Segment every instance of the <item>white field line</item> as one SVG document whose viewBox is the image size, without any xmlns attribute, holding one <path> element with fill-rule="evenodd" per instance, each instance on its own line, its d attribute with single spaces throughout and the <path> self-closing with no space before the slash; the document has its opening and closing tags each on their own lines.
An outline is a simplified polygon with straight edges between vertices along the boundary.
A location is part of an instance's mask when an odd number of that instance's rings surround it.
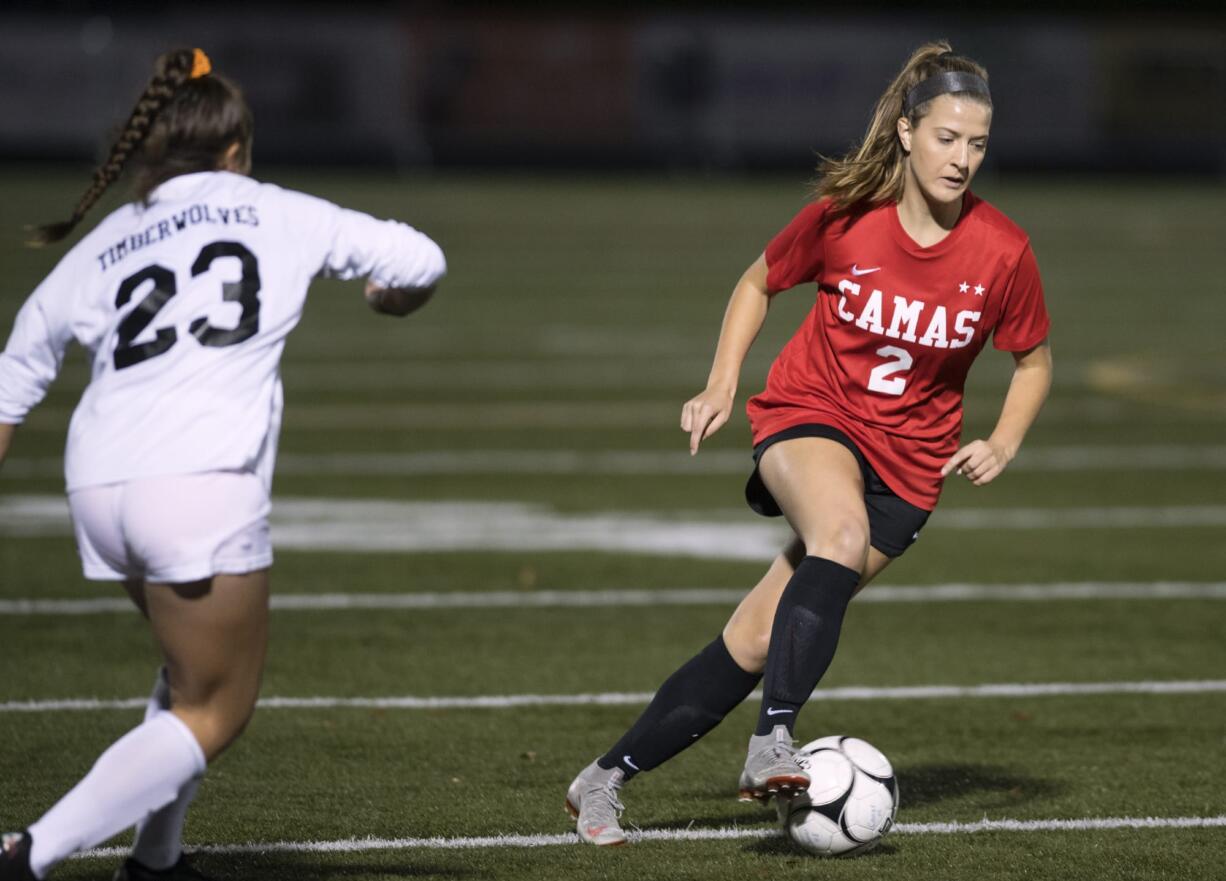
<svg viewBox="0 0 1226 881">
<path fill-rule="evenodd" d="M 284 841 L 188 847 L 189 853 L 205 854 L 324 853 L 353 853 L 383 850 L 466 850 L 486 848 L 531 848 L 578 845 L 579 839 L 575 833 L 557 834 L 507 835 L 455 838 L 408 838 L 386 839 L 375 838 L 296 842 Z M 986 819 L 970 823 L 901 823 L 894 826 L 891 835 L 973 834 L 996 832 L 1031 833 L 1039 832 L 1211 828 L 1226 827 L 1226 816 L 1204 817 L 1119 817 L 1036 820 Z M 783 831 L 773 828 L 749 828 L 721 827 L 712 829 L 651 829 L 630 831 L 629 838 L 633 841 L 715 841 L 767 839 L 781 836 Z M 78 859 L 126 857 L 131 851 L 125 846 L 90 850 L 74 856 Z"/>
<path fill-rule="evenodd" d="M 346 476 L 496 475 L 747 475 L 752 464 L 748 451 L 709 450 L 694 458 L 682 451 L 487 450 L 410 453 L 375 453 L 285 454 L 278 459 L 278 473 L 287 476 L 341 475 Z M 1152 445 L 1148 446 L 1087 445 L 1024 448 L 1009 469 L 1037 472 L 1206 470 L 1226 470 L 1226 445 Z M 63 469 L 59 458 L 18 459 L 5 462 L 4 473 L 17 477 L 59 476 Z"/>
<path fill-rule="evenodd" d="M 563 513 L 545 505 L 515 502 L 470 502 L 278 497 L 271 517 L 273 546 L 285 550 L 363 552 L 552 551 L 581 550 L 722 559 L 770 560 L 790 535 L 783 521 L 757 518 L 743 512 L 676 513 L 672 514 L 618 511 Z M 1157 507 L 1029 508 L 963 508 L 936 511 L 929 529 L 988 530 L 1226 527 L 1226 505 Z M 0 498 L 0 536 L 71 535 L 66 500 L 60 496 L 17 495 Z M 728 513 L 736 519 L 720 520 L 721 513 Z"/>
<path fill-rule="evenodd" d="M 272 596 L 272 609 L 285 611 L 501 609 L 516 608 L 603 608 L 732 605 L 744 598 L 745 589 L 695 588 L 449 592 L 289 594 Z M 855 603 L 1034 602 L 1116 599 L 1201 599 L 1226 600 L 1226 582 L 1075 582 L 1040 584 L 948 584 L 925 586 L 877 585 L 857 596 Z M 130 600 L 109 597 L 84 599 L 24 599 L 0 600 L 0 617 L 36 615 L 71 616 L 133 612 Z"/>
<path fill-rule="evenodd" d="M 854 686 L 816 690 L 809 701 L 834 702 L 854 701 L 1008 698 L 1140 694 L 1159 695 L 1226 693 L 1226 680 L 1170 680 L 1160 681 L 1066 683 L 992 683 L 967 686 L 945 685 L 881 687 Z M 331 697 L 265 697 L 258 701 L 260 709 L 389 709 L 412 710 L 465 709 L 510 709 L 526 707 L 621 706 L 646 704 L 654 695 L 650 692 L 609 692 L 601 693 L 558 695 L 535 694 L 468 696 L 400 696 L 353 698 Z M 147 698 L 123 699 L 72 699 L 0 702 L 0 713 L 28 713 L 138 709 L 146 705 Z M 756 690 L 749 698 L 760 702 L 762 693 Z"/>
</svg>

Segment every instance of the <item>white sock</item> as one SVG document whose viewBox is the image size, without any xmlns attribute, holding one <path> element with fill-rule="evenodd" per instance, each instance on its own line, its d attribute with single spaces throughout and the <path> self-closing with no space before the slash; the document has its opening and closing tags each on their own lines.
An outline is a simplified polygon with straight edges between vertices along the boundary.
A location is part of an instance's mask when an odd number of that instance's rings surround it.
<svg viewBox="0 0 1226 881">
<path fill-rule="evenodd" d="M 132 852 L 132 857 L 147 868 L 158 870 L 171 868 L 178 860 L 182 852 L 182 834 L 187 812 L 197 792 L 200 780 L 198 776 L 186 783 L 174 801 L 151 814 L 138 824 Z M 161 711 L 171 709 L 170 691 L 165 668 L 159 670 L 144 718 L 148 720 Z"/>
<path fill-rule="evenodd" d="M 206 766 L 205 756 L 190 729 L 172 713 L 163 710 L 123 736 L 102 754 L 87 775 L 66 795 L 29 829 L 32 840 L 30 864 L 35 875 L 41 879 L 52 866 L 74 852 L 97 845 L 175 800 L 188 782 L 202 774 Z"/>
</svg>

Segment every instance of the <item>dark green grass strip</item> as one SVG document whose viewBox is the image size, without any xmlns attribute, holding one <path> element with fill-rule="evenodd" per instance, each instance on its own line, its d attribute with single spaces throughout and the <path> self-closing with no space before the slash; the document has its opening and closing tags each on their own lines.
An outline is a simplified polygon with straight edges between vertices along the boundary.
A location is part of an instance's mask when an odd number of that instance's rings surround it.
<svg viewBox="0 0 1226 881">
<path fill-rule="evenodd" d="M 766 571 L 766 562 L 709 560 L 603 553 L 496 553 L 358 554 L 278 551 L 272 574 L 275 593 L 386 593 L 439 591 L 638 589 L 704 587 L 748 590 Z M 1219 580 L 1226 567 L 1226 545 L 1217 540 L 1219 528 L 1159 530 L 993 531 L 925 531 L 920 542 L 881 576 L 880 584 L 930 584 L 956 582 L 1005 583 L 1067 581 L 1110 581 Z M 71 537 L 0 539 L 0 599 L 113 598 L 123 596 L 117 584 L 84 580 Z M 0 619 L 0 628 L 22 626 Z M 1059 617 L 1062 606 L 1056 604 L 1050 614 Z"/>
<path fill-rule="evenodd" d="M 579 881 L 618 881 L 630 877 L 677 879 L 681 881 L 733 881 L 783 879 L 787 881 L 882 879 L 916 881 L 981 881 L 986 877 L 1008 881 L 1060 881 L 1071 877 L 1110 881 L 1181 881 L 1216 878 L 1221 829 L 1076 832 L 1036 834 L 989 833 L 973 836 L 893 837 L 871 853 L 851 860 L 818 862 L 795 851 L 781 839 L 762 842 L 649 842 L 613 850 L 574 846 L 542 849 L 490 849 L 471 851 L 379 851 L 351 854 L 208 855 L 197 858 L 196 865 L 218 879 L 256 877 L 276 881 L 339 879 L 366 881 L 409 878 L 436 881 L 460 879 L 575 879 Z M 77 881 L 106 877 L 118 859 L 71 862 L 57 870 L 56 880 Z"/>
<path fill-rule="evenodd" d="M 467 712 L 404 713 L 353 711 L 259 713 L 244 739 L 210 770 L 188 829 L 188 841 L 214 843 L 257 841 L 559 833 L 569 828 L 560 803 L 569 778 L 626 724 L 625 709 L 553 710 L 497 714 Z M 1226 702 L 1220 695 L 1157 698 L 1107 697 L 1033 700 L 889 702 L 807 710 L 799 726 L 802 734 L 852 733 L 869 738 L 893 758 L 902 785 L 901 823 L 1126 816 L 1209 816 L 1222 813 L 1216 778 L 1226 770 L 1221 755 L 1201 751 L 1219 733 Z M 698 859 L 710 878 L 732 877 L 737 872 L 820 870 L 778 843 L 744 842 L 717 844 L 658 843 L 636 846 L 615 857 L 573 848 L 454 854 L 436 851 L 339 857 L 208 857 L 205 863 L 240 870 L 268 867 L 359 867 L 396 856 L 392 866 L 486 867 L 497 877 L 610 867 L 652 874 Z M 979 867 L 1031 853 L 1029 878 L 1052 878 L 1090 866 L 1110 867 L 1104 849 L 1144 840 L 1153 853 L 1140 863 L 1165 871 L 1201 865 L 1195 852 L 1175 855 L 1174 841 L 1200 842 L 1210 860 L 1221 832 L 1164 830 L 893 837 L 879 856 L 820 872 L 865 873 L 884 859 L 895 873 L 924 872 L 941 860 L 965 861 L 972 852 Z M 770 813 L 734 801 L 734 783 L 753 714 L 741 709 L 699 745 L 626 789 L 627 821 L 651 829 L 731 826 L 770 829 Z M 83 718 L 54 714 L 26 718 L 9 733 L 0 752 L 0 772 L 14 784 L 2 812 L 5 822 L 25 822 L 88 767 L 96 753 L 134 721 L 134 713 L 97 713 Z"/>
<path fill-rule="evenodd" d="M 653 691 L 672 670 L 721 631 L 730 609 L 704 606 L 622 610 L 538 609 L 275 613 L 264 694 L 284 696 L 494 695 Z M 877 686 L 1019 682 L 1176 680 L 1217 678 L 1226 667 L 1226 605 L 1219 601 L 1175 600 L 1038 603 L 868 604 L 851 608 L 837 658 L 823 684 Z M 124 698 L 145 694 L 155 665 L 150 636 L 135 612 L 95 617 L 34 616 L 0 621 L 6 671 L 0 685 L 0 700 L 28 700 L 79 697 Z"/>
</svg>

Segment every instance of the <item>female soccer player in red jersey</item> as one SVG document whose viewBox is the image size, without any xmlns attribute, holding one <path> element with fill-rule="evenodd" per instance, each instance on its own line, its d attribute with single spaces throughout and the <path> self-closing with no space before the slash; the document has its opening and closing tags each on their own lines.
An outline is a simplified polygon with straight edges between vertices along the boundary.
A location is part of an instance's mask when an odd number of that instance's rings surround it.
<svg viewBox="0 0 1226 881">
<path fill-rule="evenodd" d="M 40 230 L 43 244 L 64 238 L 126 167 L 134 172 L 135 199 L 113 212 L 73 246 L 22 307 L 0 359 L 0 463 L 26 413 L 41 401 L 71 341 L 79 342 L 91 357 L 91 381 L 73 415 L 64 459 L 69 505 L 86 578 L 121 582 L 149 622 L 164 659 L 143 722 L 109 747 L 77 785 L 23 833 L 4 836 L 0 849 L 0 881 L 38 880 L 65 857 L 137 825 L 135 844 L 115 881 L 199 881 L 201 876 L 182 859 L 181 837 L 185 816 L 206 766 L 240 735 L 255 709 L 267 644 L 270 563 L 269 492 L 282 409 L 279 363 L 286 338 L 303 313 L 309 282 L 318 275 L 367 279 L 367 300 L 376 311 L 404 316 L 426 302 L 445 271 L 444 255 L 433 241 L 405 224 L 385 221 L 249 178 L 252 116 L 240 89 L 215 72 L 200 49 L 164 53 L 112 151 L 69 220 Z"/>
<path fill-rule="evenodd" d="M 728 304 L 707 388 L 683 406 L 681 428 L 690 434 L 691 454 L 729 419 L 743 361 L 776 293 L 810 282 L 819 286 L 815 307 L 771 367 L 765 390 L 748 401 L 756 467 L 745 490 L 748 503 L 760 514 L 785 516 L 796 535 L 732 615 L 722 634 L 665 681 L 644 713 L 612 748 L 580 773 L 567 792 L 567 804 L 583 840 L 600 845 L 621 844 L 619 789 L 633 774 L 659 765 L 711 730 L 764 679 L 761 711 L 740 781 L 741 797 L 763 799 L 807 788 L 810 779 L 795 761 L 791 735 L 797 715 L 832 660 L 849 599 L 913 543 L 938 499 L 944 478 L 955 473 L 981 487 L 995 479 L 1012 460 L 1048 393 L 1052 375 L 1047 316 L 1038 270 L 1026 234 L 968 188 L 985 154 L 993 109 L 984 68 L 938 41 L 917 49 L 880 99 L 862 145 L 843 159 L 824 161 L 817 199 L 799 212 L 741 277 Z M 1016 368 L 997 423 L 990 436 L 959 446 L 963 389 L 968 370 L 991 334 L 996 348 L 1012 353 Z"/>
</svg>

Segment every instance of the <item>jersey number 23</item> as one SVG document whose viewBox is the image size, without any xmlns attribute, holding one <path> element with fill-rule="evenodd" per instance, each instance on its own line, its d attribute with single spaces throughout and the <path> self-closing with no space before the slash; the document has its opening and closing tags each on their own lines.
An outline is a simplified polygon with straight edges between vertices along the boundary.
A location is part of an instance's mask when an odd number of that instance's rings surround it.
<svg viewBox="0 0 1226 881">
<path fill-rule="evenodd" d="M 152 264 L 125 278 L 119 287 L 115 305 L 120 309 L 130 301 L 135 291 L 147 282 L 153 282 L 153 288 L 118 325 L 118 341 L 113 357 L 115 368 L 120 370 L 165 353 L 176 344 L 178 336 L 174 326 L 157 329 L 153 340 L 141 343 L 133 342 L 150 324 L 156 315 L 177 292 L 177 281 L 173 271 L 159 264 Z M 261 286 L 257 258 L 247 247 L 237 241 L 216 241 L 203 247 L 190 269 L 193 278 L 207 271 L 217 258 L 233 257 L 241 261 L 241 278 L 236 282 L 224 282 L 221 287 L 222 298 L 228 302 L 237 302 L 242 308 L 237 325 L 231 329 L 213 327 L 205 317 L 195 318 L 189 325 L 190 334 L 203 346 L 222 347 L 238 344 L 254 336 L 259 330 L 259 291 Z"/>
</svg>

